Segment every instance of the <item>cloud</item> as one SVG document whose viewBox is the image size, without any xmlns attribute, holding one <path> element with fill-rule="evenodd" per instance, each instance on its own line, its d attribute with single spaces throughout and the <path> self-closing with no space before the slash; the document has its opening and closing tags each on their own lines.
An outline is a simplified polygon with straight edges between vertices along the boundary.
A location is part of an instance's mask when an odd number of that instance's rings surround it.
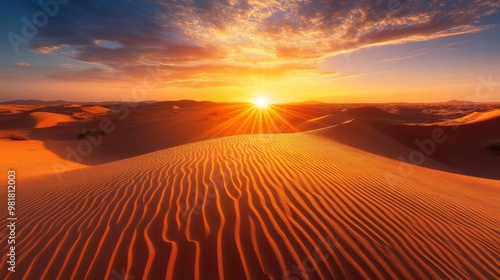
<svg viewBox="0 0 500 280">
<path fill-rule="evenodd" d="M 339 74 L 339 72 L 337 71 L 324 71 L 320 72 L 320 75 L 325 76 L 335 76 Z"/>
<path fill-rule="evenodd" d="M 55 45 L 51 46 L 49 45 L 45 45 L 42 43 L 34 43 L 31 48 L 34 52 L 42 54 L 49 54 L 53 52 L 63 46 L 64 45 Z"/>
<path fill-rule="evenodd" d="M 52 74 L 46 75 L 50 78 L 62 81 L 75 82 L 84 82 L 88 81 L 99 82 L 105 82 L 107 83 L 115 81 L 121 81 L 126 79 L 126 77 L 118 74 L 114 71 L 102 68 L 94 67 L 96 68 L 91 68 L 78 71 L 68 71 Z"/>
<path fill-rule="evenodd" d="M 469 42 L 473 40 L 462 40 L 464 41 L 454 42 L 453 42 L 444 46 L 443 48 L 449 50 L 456 50 L 461 48 L 456 46 L 458 46 Z"/>
<path fill-rule="evenodd" d="M 66 64 L 58 64 L 59 67 L 64 68 L 70 69 L 74 67 L 74 66 L 73 64 L 69 64 L 65 63 Z"/>
<path fill-rule="evenodd" d="M 330 80 L 341 80 L 355 78 L 367 75 L 367 73 L 352 73 L 354 74 L 350 74 L 343 76 L 337 77 Z"/>
<path fill-rule="evenodd" d="M 351 74 L 343 75 L 345 76 L 334 77 L 330 79 L 330 81 L 341 80 L 347 79 L 356 78 L 369 75 L 384 74 L 391 73 L 387 71 L 377 71 L 375 72 L 360 72 Z"/>
<path fill-rule="evenodd" d="M 99 68 L 113 69 L 102 72 L 94 70 L 85 73 L 87 77 L 93 78 L 97 75 L 111 76 L 132 75 L 139 79 L 143 75 L 138 69 L 160 65 L 166 71 L 172 72 L 171 80 L 177 77 L 180 82 L 204 72 L 221 80 L 205 84 L 225 85 L 227 80 L 222 74 L 231 76 L 264 69 L 277 79 L 292 71 L 299 65 L 313 69 L 326 57 L 371 46 L 403 43 L 410 41 L 420 41 L 460 34 L 478 32 L 489 27 L 478 23 L 481 18 L 498 12 L 500 5 L 494 0 L 446 1 L 373 0 L 338 1 L 310 0 L 306 1 L 288 0 L 273 1 L 241 0 L 208 1 L 194 0 L 160 1 L 150 0 L 98 0 L 94 1 L 74 1 L 61 7 L 59 14 L 51 19 L 50 23 L 40 30 L 31 43 L 31 49 L 40 53 L 53 53 L 64 45 L 71 49 L 63 55 L 76 60 L 95 64 Z M 54 74 L 53 78 L 66 79 L 70 77 Z M 112 48 L 101 42 L 113 42 Z"/>
<path fill-rule="evenodd" d="M 31 67 L 31 64 L 27 62 L 19 62 L 15 64 L 17 65 L 15 66 L 20 67 Z"/>
<path fill-rule="evenodd" d="M 410 54 L 403 56 L 387 59 L 377 62 L 379 63 L 384 63 L 397 61 L 414 58 L 417 57 L 430 53 L 432 50 L 428 49 L 424 49 Z"/>
</svg>

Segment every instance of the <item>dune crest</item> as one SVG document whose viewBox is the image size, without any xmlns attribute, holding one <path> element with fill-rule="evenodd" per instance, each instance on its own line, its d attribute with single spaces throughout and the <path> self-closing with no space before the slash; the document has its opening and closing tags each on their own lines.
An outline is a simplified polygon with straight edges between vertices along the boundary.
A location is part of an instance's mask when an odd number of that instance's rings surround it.
<svg viewBox="0 0 500 280">
<path fill-rule="evenodd" d="M 55 126 L 59 124 L 59 123 L 68 122 L 74 122 L 75 120 L 73 117 L 66 115 L 56 113 L 46 112 L 33 112 L 29 114 L 36 121 L 35 126 L 35 128 L 45 128 Z"/>
<path fill-rule="evenodd" d="M 82 111 L 92 114 L 105 114 L 112 110 L 99 106 L 87 106 L 85 107 L 80 107 Z"/>
<path fill-rule="evenodd" d="M 490 111 L 486 112 L 474 112 L 470 114 L 460 118 L 451 121 L 454 124 L 469 124 L 478 123 L 498 118 L 500 118 L 500 109 Z M 448 124 L 449 124 L 450 120 L 446 122 L 443 123 Z"/>
<path fill-rule="evenodd" d="M 15 156 L 17 161 L 16 166 L 7 165 L 7 162 L 0 161 L 0 172 L 7 173 L 8 168 L 14 168 L 20 176 L 24 178 L 39 177 L 37 176 L 46 175 L 53 176 L 53 178 L 57 178 L 56 173 L 71 170 L 87 167 L 86 165 L 81 164 L 61 158 L 47 149 L 42 141 L 35 140 L 15 141 L 4 139 L 0 140 L 0 150 L 3 155 L 11 156 L 11 157 Z"/>
</svg>

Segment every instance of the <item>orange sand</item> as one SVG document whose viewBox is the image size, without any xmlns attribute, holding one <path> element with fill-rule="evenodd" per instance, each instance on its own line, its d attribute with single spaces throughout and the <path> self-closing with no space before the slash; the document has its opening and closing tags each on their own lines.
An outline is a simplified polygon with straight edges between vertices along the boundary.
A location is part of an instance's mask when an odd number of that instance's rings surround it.
<svg viewBox="0 0 500 280">
<path fill-rule="evenodd" d="M 7 174 L 7 170 L 14 168 L 21 178 L 36 177 L 42 175 L 51 174 L 56 177 L 55 173 L 70 170 L 86 167 L 85 165 L 80 164 L 60 158 L 58 155 L 51 152 L 45 148 L 43 142 L 37 140 L 17 141 L 13 141 L 5 139 L 0 139 L 0 151 L 4 152 L 8 152 L 8 154 L 2 154 L 2 159 L 0 163 L 2 174 Z"/>
<path fill-rule="evenodd" d="M 64 173 L 62 183 L 50 176 L 24 180 L 17 193 L 22 199 L 22 225 L 18 232 L 19 254 L 16 274 L 10 274 L 4 279 L 36 279 L 112 279 L 117 272 L 143 279 L 281 279 L 286 272 L 290 278 L 302 275 L 315 279 L 496 279 L 500 274 L 498 266 L 498 219 L 500 206 L 498 181 L 472 178 L 416 167 L 414 174 L 395 185 L 388 184 L 384 177 L 385 171 L 398 169 L 398 162 L 361 151 L 319 136 L 301 133 L 297 134 L 235 136 L 194 143 L 103 165 Z M 0 271 L 6 271 L 6 255 L 2 254 Z"/>
<path fill-rule="evenodd" d="M 494 112 L 484 113 L 456 128 L 442 124 L 433 119 L 421 127 L 417 116 L 411 125 L 398 123 L 395 116 L 377 108 L 360 108 L 343 110 L 302 106 L 281 106 L 265 112 L 247 110 L 248 105 L 180 102 L 174 104 L 148 104 L 130 111 L 125 119 L 123 112 L 102 110 L 100 106 L 51 106 L 49 112 L 6 112 L 0 115 L 0 145 L 2 172 L 15 167 L 18 177 L 18 212 L 16 273 L 7 273 L 7 254 L 0 254 L 0 279 L 126 279 L 126 275 L 140 279 L 499 279 L 500 181 L 460 175 L 470 173 L 476 176 L 496 178 L 500 159 L 496 152 L 487 152 L 486 146 L 499 140 L 497 132 L 499 121 Z M 115 127 L 80 165 L 65 160 L 68 147 L 75 149 L 84 139 L 75 138 L 83 129 L 98 129 L 101 121 L 109 118 Z M 429 137 L 435 128 L 441 128 L 449 137 L 422 166 L 406 165 L 396 159 L 418 149 L 413 140 Z M 61 125 L 70 118 L 67 111 L 97 115 Z M 21 132 L 33 140 L 13 141 L 5 139 L 12 132 Z M 7 235 L 0 235 L 0 243 L 7 244 Z M 0 188 L 0 197 L 6 197 L 7 188 Z M 271 134 L 238 135 L 264 132 Z M 182 110 L 172 110 L 177 104 Z M 6 210 L 0 218 L 6 220 Z M 54 170 L 54 161 L 60 169 Z"/>
<path fill-rule="evenodd" d="M 81 107 L 81 109 L 85 112 L 93 114 L 105 114 L 109 112 L 110 110 L 110 109 L 99 106 L 89 106 L 85 107 Z"/>
<path fill-rule="evenodd" d="M 71 116 L 61 114 L 46 112 L 32 112 L 34 113 L 30 113 L 30 116 L 34 118 L 36 122 L 35 128 L 42 128 L 51 127 L 64 122 L 72 122 L 76 120 L 71 117 Z"/>
</svg>

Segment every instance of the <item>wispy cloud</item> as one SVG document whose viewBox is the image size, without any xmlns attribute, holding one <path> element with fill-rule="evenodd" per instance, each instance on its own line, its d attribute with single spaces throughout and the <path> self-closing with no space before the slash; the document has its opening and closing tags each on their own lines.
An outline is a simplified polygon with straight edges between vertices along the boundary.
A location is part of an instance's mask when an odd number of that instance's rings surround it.
<svg viewBox="0 0 500 280">
<path fill-rule="evenodd" d="M 17 65 L 15 66 L 20 67 L 31 67 L 31 64 L 27 62 L 19 62 L 15 64 Z"/>
<path fill-rule="evenodd" d="M 114 81 L 119 81 L 127 79 L 127 77 L 123 75 L 117 73 L 103 68 L 90 68 L 85 70 L 77 71 L 68 71 L 52 74 L 46 75 L 50 78 L 62 81 L 75 82 L 93 81 L 94 82 L 103 82 L 110 83 Z"/>
<path fill-rule="evenodd" d="M 319 73 L 322 76 L 327 76 L 329 77 L 338 75 L 340 73 L 337 71 L 323 71 Z"/>
<path fill-rule="evenodd" d="M 409 59 L 417 57 L 430 53 L 433 50 L 428 49 L 424 49 L 417 52 L 403 56 L 387 59 L 379 61 L 378 63 L 382 63 L 393 62 L 402 60 Z"/>
<path fill-rule="evenodd" d="M 59 64 L 58 66 L 62 68 L 70 69 L 74 67 L 74 66 L 73 64 L 69 64 L 65 63 L 67 64 Z"/>
<path fill-rule="evenodd" d="M 391 72 L 385 71 L 377 71 L 375 72 L 361 72 L 350 74 L 345 75 L 341 75 L 337 77 L 333 77 L 333 78 L 329 80 L 333 81 L 338 80 L 342 80 L 356 78 L 363 76 L 373 75 L 378 74 L 386 74 Z"/>
<path fill-rule="evenodd" d="M 465 43 L 472 41 L 473 40 L 464 40 L 462 41 L 454 42 L 446 45 L 442 48 L 449 50 L 456 50 L 461 48 L 459 47 L 457 47 Z"/>
</svg>

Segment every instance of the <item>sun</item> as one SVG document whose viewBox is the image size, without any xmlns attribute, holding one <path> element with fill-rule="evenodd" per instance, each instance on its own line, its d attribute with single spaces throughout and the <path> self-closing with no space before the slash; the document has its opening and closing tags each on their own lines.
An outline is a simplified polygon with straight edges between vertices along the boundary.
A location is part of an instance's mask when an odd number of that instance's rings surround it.
<svg viewBox="0 0 500 280">
<path fill-rule="evenodd" d="M 269 102 L 267 98 L 263 96 L 259 96 L 255 98 L 253 102 L 256 107 L 263 109 L 267 108 L 269 106 Z"/>
</svg>

